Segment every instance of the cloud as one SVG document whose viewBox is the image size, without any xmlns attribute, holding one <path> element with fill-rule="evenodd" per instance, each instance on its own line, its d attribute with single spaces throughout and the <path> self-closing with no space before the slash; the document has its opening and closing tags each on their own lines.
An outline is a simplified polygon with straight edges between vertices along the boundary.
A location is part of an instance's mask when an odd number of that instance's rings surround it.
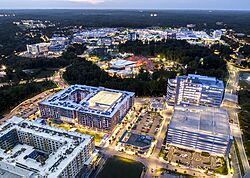
<svg viewBox="0 0 250 178">
<path fill-rule="evenodd" d="M 99 4 L 105 2 L 104 0 L 70 0 L 68 1 L 73 2 L 84 3 L 93 4 Z"/>
</svg>

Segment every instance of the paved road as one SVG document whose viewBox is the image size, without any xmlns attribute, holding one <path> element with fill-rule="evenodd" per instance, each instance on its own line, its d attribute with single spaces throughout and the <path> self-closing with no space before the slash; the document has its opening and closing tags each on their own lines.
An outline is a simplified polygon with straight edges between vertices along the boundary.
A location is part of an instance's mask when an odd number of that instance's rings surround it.
<svg viewBox="0 0 250 178">
<path fill-rule="evenodd" d="M 45 91 L 31 98 L 24 101 L 17 106 L 9 113 L 2 119 L 1 118 L 0 123 L 2 123 L 6 121 L 12 117 L 20 114 L 21 112 L 25 111 L 25 113 L 28 109 L 32 108 L 32 110 L 30 110 L 22 116 L 26 118 L 27 117 L 33 113 L 38 110 L 38 104 L 39 102 L 47 97 L 52 96 L 50 95 L 54 94 L 54 90 L 52 89 Z M 57 86 L 59 88 L 63 89 L 67 87 L 68 87 L 68 85 L 64 80 L 62 76 L 66 69 L 67 68 L 62 68 L 55 72 L 55 74 L 51 77 L 48 79 L 54 82 Z M 36 79 L 35 82 L 40 82 L 45 80 L 45 78 L 41 79 Z M 23 82 L 25 82 L 24 80 Z M 47 78 L 46 79 L 47 81 Z"/>
<path fill-rule="evenodd" d="M 38 108 L 38 102 L 40 102 L 43 98 L 44 100 L 46 96 L 47 97 L 53 94 L 53 89 L 52 89 L 45 91 L 29 99 L 28 99 L 21 103 L 17 106 L 9 113 L 2 119 L 1 118 L 0 123 L 2 123 L 6 121 L 14 116 L 18 115 L 22 112 L 28 109 L 32 109 L 32 110 L 36 108 Z M 32 104 L 32 108 L 31 106 Z"/>
<path fill-rule="evenodd" d="M 244 169 L 245 173 L 248 173 L 250 170 L 249 162 L 248 161 L 244 147 L 242 137 L 242 133 L 240 129 L 239 121 L 237 113 L 238 105 L 238 101 L 234 102 L 231 103 L 230 106 L 224 104 L 225 102 L 225 98 L 223 102 L 224 108 L 226 108 L 228 111 L 229 117 L 231 121 L 232 121 L 230 125 L 232 133 L 233 137 L 234 136 L 239 149 L 240 154 L 240 158 L 237 158 L 242 160 L 242 162 Z M 237 91 L 239 79 L 239 71 L 241 71 L 237 68 L 236 68 L 230 64 L 228 64 L 229 78 L 225 91 L 225 97 L 228 93 L 228 95 L 236 95 L 237 97 Z M 240 175 L 239 171 L 235 173 L 238 175 Z M 238 165 L 237 163 L 233 163 L 234 165 Z M 239 168 L 234 169 L 237 170 L 239 170 Z M 234 157 L 233 160 L 235 160 Z"/>
<path fill-rule="evenodd" d="M 166 169 L 175 171 L 176 168 L 179 172 L 184 173 L 184 172 L 191 175 L 195 175 L 199 177 L 210 177 L 205 174 L 198 171 L 199 170 L 194 170 L 187 167 L 180 167 L 176 165 L 171 165 L 166 161 L 162 159 L 159 158 L 159 154 L 164 140 L 168 124 L 171 117 L 172 112 L 170 108 L 161 112 L 161 114 L 164 118 L 162 126 L 159 133 L 155 136 L 156 142 L 157 140 L 156 145 L 151 155 L 139 156 L 132 155 L 122 152 L 117 151 L 115 148 L 115 143 L 117 142 L 113 142 L 110 146 L 110 144 L 106 144 L 105 146 L 100 149 L 100 152 L 106 155 L 111 156 L 115 155 L 138 161 L 144 164 L 146 168 L 146 172 L 144 176 L 143 177 L 147 178 L 151 178 L 156 176 L 160 176 L 160 172 L 156 172 L 155 170 L 160 168 L 164 168 Z M 126 129 L 130 124 L 130 123 L 134 123 L 136 121 L 135 116 L 135 112 L 131 112 L 129 117 L 129 121 L 127 125 L 121 128 L 119 133 L 114 137 L 118 138 Z"/>
<path fill-rule="evenodd" d="M 60 70 L 56 71 L 51 80 L 55 83 L 58 87 L 59 88 L 63 89 L 68 87 L 69 85 L 63 78 L 63 74 L 66 70 L 66 68 L 61 68 L 63 69 L 58 69 Z"/>
<path fill-rule="evenodd" d="M 159 132 L 159 135 L 156 136 L 157 143 L 152 155 L 154 157 L 158 157 L 160 152 L 165 138 L 168 125 L 170 119 L 172 114 L 172 111 L 168 109 L 167 111 L 164 110 L 161 114 L 164 118 L 162 126 Z"/>
<path fill-rule="evenodd" d="M 155 170 L 160 168 L 164 168 L 170 170 L 175 171 L 176 168 L 178 171 L 183 173 L 186 172 L 187 174 L 194 175 L 198 177 L 203 177 L 205 178 L 210 177 L 212 176 L 208 176 L 198 171 L 192 170 L 186 167 L 181 167 L 170 165 L 167 161 L 159 159 L 158 157 L 151 156 L 148 158 L 147 156 L 146 158 L 142 157 L 135 156 L 133 155 L 125 154 L 122 152 L 117 152 L 115 149 L 108 147 L 100 150 L 101 153 L 111 156 L 115 156 L 114 155 L 123 157 L 129 159 L 137 161 L 143 163 L 146 168 L 146 172 L 144 176 L 146 178 L 150 178 L 161 175 L 160 174 L 160 172 L 156 172 Z"/>
</svg>

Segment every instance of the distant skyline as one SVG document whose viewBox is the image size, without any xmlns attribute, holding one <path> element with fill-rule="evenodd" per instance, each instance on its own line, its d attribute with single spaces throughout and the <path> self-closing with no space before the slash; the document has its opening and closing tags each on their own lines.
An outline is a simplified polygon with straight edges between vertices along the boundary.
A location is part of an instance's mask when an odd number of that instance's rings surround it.
<svg viewBox="0 0 250 178">
<path fill-rule="evenodd" d="M 250 10 L 250 5 L 249 0 L 202 0 L 204 1 L 198 0 L 0 0 L 0 9 L 189 9 L 212 10 Z"/>
</svg>

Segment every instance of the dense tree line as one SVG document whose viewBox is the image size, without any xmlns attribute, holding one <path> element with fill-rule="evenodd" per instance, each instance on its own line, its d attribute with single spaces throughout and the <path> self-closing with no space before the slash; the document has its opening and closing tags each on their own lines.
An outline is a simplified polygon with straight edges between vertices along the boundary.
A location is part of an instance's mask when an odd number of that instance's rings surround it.
<svg viewBox="0 0 250 178">
<path fill-rule="evenodd" d="M 159 15 L 156 17 L 150 17 L 152 10 L 146 10 L 141 11 L 137 10 L 83 10 L 19 10 L 18 11 L 12 10 L 5 11 L 16 14 L 16 16 L 8 19 L 12 19 L 16 21 L 22 19 L 30 19 L 49 20 L 56 23 L 57 21 L 59 26 L 73 26 L 77 25 L 85 27 L 136 27 L 143 28 L 153 26 L 159 26 L 163 27 L 170 26 L 185 26 L 189 23 L 197 24 L 196 28 L 199 29 L 209 28 L 214 29 L 229 28 L 246 33 L 250 31 L 250 24 L 248 23 L 250 19 L 250 15 L 249 11 L 216 11 L 210 12 L 206 10 L 202 11 L 181 10 L 154 10 L 153 9 L 153 13 L 157 13 Z M 215 25 L 219 21 L 224 22 L 224 25 Z M 4 18 L 5 21 L 8 18 Z"/>
<path fill-rule="evenodd" d="M 226 63 L 222 58 L 222 57 L 214 54 L 212 49 L 204 47 L 196 46 L 188 44 L 186 41 L 174 40 L 168 40 L 166 41 L 154 42 L 154 41 L 146 43 L 139 41 L 135 41 L 133 42 L 129 41 L 119 46 L 119 50 L 122 52 L 131 52 L 137 55 L 148 56 L 155 57 L 159 55 L 163 58 L 165 58 L 168 60 L 176 61 L 182 64 L 187 67 L 187 73 L 194 73 L 212 76 L 214 76 L 218 78 L 223 79 L 227 76 Z"/>
<path fill-rule="evenodd" d="M 227 59 L 227 60 L 231 58 L 230 55 L 233 54 L 233 49 L 229 47 L 231 46 L 227 46 L 219 44 L 214 44 L 216 45 L 212 45 L 211 48 L 212 50 L 220 52 L 220 56 L 223 58 Z"/>
<path fill-rule="evenodd" d="M 244 55 L 244 57 L 249 58 L 250 58 L 250 45 L 244 45 L 241 49 L 240 47 L 240 52 Z"/>
<path fill-rule="evenodd" d="M 160 96 L 165 95 L 166 91 L 167 82 L 168 78 L 176 76 L 176 73 L 162 70 L 158 70 L 154 72 L 152 76 L 147 72 L 140 71 L 142 72 L 134 79 L 122 79 L 116 76 L 112 77 L 110 76 L 104 71 L 94 64 L 88 61 L 81 59 L 75 59 L 71 66 L 67 68 L 67 71 L 65 72 L 63 77 L 71 84 L 82 84 L 94 86 L 103 86 L 109 88 L 132 91 L 135 92 L 137 96 Z"/>
<path fill-rule="evenodd" d="M 249 143 L 250 137 L 249 129 L 250 125 L 250 102 L 249 104 L 250 98 L 250 93 L 248 89 L 243 89 L 245 90 L 240 90 L 238 94 L 239 98 L 239 103 L 241 107 L 241 112 L 238 114 L 239 118 L 240 125 L 242 129 L 243 133 L 243 136 L 244 146 L 246 150 L 246 153 L 248 157 L 249 160 L 250 156 L 250 141 Z"/>
<path fill-rule="evenodd" d="M 0 62 L 7 67 L 6 71 L 7 75 L 4 79 L 0 79 L 0 82 L 6 82 L 11 81 L 15 83 L 17 83 L 21 80 L 31 80 L 37 77 L 36 72 L 31 75 L 24 72 L 24 70 L 31 69 L 40 69 L 37 71 L 45 71 L 49 69 L 53 69 L 65 67 L 69 65 L 70 65 L 72 59 L 76 58 L 77 54 L 82 54 L 86 49 L 87 48 L 83 45 L 78 44 L 74 44 L 67 49 L 67 52 L 63 53 L 62 57 L 50 59 L 51 58 L 26 58 L 13 55 L 10 56 L 6 59 Z"/>
<path fill-rule="evenodd" d="M 19 83 L 20 80 L 31 80 L 35 78 L 36 78 L 36 73 L 35 73 L 31 75 L 27 73 L 24 72 L 24 70 L 31 69 L 38 69 L 42 71 L 44 71 L 48 69 L 64 67 L 68 65 L 69 65 L 70 61 L 67 61 L 63 58 L 52 59 L 44 58 L 35 58 L 37 59 L 29 58 L 24 58 L 16 56 L 13 55 L 3 61 L 1 63 L 7 67 L 6 72 L 6 77 L 1 79 L 0 81 L 2 82 L 6 82 L 11 81 L 15 83 Z"/>
<path fill-rule="evenodd" d="M 48 89 L 55 87 L 55 85 L 51 82 L 44 82 L 40 83 L 29 83 L 24 85 L 10 86 L 6 87 L 2 87 L 0 90 L 0 116 L 6 113 L 12 109 L 17 105 L 26 99 L 30 98 L 30 97 L 34 96 L 39 93 Z"/>
</svg>

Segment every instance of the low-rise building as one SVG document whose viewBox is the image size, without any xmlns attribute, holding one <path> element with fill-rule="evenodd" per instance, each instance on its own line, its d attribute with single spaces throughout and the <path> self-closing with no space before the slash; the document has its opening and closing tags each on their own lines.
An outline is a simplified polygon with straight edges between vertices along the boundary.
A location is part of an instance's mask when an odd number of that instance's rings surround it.
<svg viewBox="0 0 250 178">
<path fill-rule="evenodd" d="M 134 153 L 145 154 L 149 149 L 153 140 L 154 139 L 149 136 L 140 134 L 137 134 L 132 132 L 128 132 L 126 131 L 122 136 L 119 141 L 118 143 L 118 147 L 120 151 L 130 151 Z"/>
</svg>

